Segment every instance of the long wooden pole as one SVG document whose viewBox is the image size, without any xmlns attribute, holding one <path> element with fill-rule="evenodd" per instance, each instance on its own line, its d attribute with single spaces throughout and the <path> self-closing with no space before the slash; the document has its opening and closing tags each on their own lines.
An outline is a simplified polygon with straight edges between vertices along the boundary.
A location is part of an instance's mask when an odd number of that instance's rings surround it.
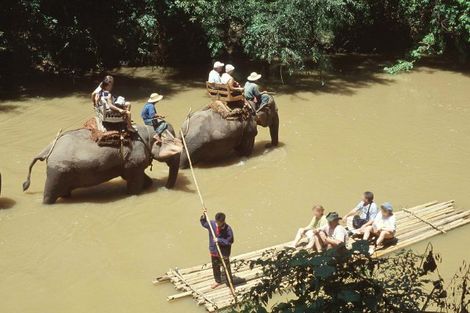
<svg viewBox="0 0 470 313">
<path fill-rule="evenodd" d="M 231 276 L 229 272 L 220 248 L 219 244 L 216 239 L 217 238 L 214 230 L 211 224 L 209 217 L 207 213 L 207 209 L 205 205 L 204 200 L 201 193 L 197 179 L 195 175 L 191 159 L 189 153 L 187 145 L 185 139 L 182 129 L 180 132 L 186 153 L 190 167 L 191 172 L 200 200 L 203 209 L 203 213 L 207 222 L 212 236 L 215 242 L 218 253 L 225 271 L 225 272 L 231 293 L 236 303 L 238 302 L 235 290 L 233 284 Z"/>
</svg>

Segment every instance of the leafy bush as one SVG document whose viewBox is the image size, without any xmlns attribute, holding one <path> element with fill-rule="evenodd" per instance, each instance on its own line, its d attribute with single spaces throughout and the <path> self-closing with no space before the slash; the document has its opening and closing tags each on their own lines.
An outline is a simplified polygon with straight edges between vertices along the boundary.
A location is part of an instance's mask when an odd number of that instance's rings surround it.
<svg viewBox="0 0 470 313">
<path fill-rule="evenodd" d="M 271 312 L 386 312 L 426 312 L 426 308 L 432 308 L 437 312 L 468 312 L 470 290 L 468 284 L 470 279 L 468 266 L 464 264 L 451 282 L 452 294 L 447 294 L 443 279 L 438 274 L 437 267 L 440 257 L 434 254 L 431 247 L 424 255 L 418 255 L 410 251 L 404 251 L 398 254 L 383 258 L 372 258 L 368 253 L 368 242 L 360 241 L 353 244 L 352 251 L 341 248 L 328 250 L 322 254 L 308 252 L 304 250 L 297 252 L 292 249 L 264 259 L 253 261 L 252 266 L 263 266 L 264 280 L 247 294 L 242 312 L 267 312 L 265 307 L 275 293 L 290 293 L 292 299 L 273 305 Z"/>
</svg>

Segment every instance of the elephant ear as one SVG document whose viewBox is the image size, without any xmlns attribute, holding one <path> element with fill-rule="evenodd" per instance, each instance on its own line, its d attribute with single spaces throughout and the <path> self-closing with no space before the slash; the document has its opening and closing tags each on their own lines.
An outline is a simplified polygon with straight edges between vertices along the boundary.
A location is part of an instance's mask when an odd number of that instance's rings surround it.
<svg viewBox="0 0 470 313">
<path fill-rule="evenodd" d="M 162 142 L 158 153 L 155 157 L 158 161 L 163 162 L 164 162 L 181 153 L 183 149 L 183 145 L 181 140 L 180 139 L 175 137 L 171 138 L 166 136 L 162 138 Z"/>
</svg>

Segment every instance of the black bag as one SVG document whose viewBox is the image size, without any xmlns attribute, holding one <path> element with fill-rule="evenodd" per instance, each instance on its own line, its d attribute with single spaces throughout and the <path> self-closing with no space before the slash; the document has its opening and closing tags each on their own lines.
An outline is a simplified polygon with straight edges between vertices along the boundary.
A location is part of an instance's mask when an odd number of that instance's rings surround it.
<svg viewBox="0 0 470 313">
<path fill-rule="evenodd" d="M 358 229 L 360 228 L 369 221 L 370 212 L 370 208 L 372 203 L 370 203 L 366 214 L 366 219 L 363 219 L 356 215 L 353 217 L 352 224 L 354 229 Z"/>
</svg>

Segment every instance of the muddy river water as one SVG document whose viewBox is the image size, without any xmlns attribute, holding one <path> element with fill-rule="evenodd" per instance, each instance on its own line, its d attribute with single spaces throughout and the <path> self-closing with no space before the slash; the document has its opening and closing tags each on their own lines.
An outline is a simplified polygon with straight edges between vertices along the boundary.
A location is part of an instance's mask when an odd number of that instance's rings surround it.
<svg viewBox="0 0 470 313">
<path fill-rule="evenodd" d="M 345 213 L 357 203 L 363 191 L 374 190 L 377 202 L 391 201 L 397 209 L 430 201 L 455 199 L 457 207 L 470 208 L 470 75 L 460 72 L 423 67 L 409 74 L 388 76 L 378 71 L 360 75 L 353 71 L 330 77 L 322 88 L 318 83 L 300 83 L 289 88 L 280 88 L 276 97 L 280 112 L 280 146 L 275 149 L 264 149 L 269 137 L 268 129 L 260 129 L 253 157 L 246 159 L 233 158 L 218 164 L 197 166 L 196 171 L 210 214 L 223 209 L 235 233 L 234 254 L 240 253 L 290 240 L 298 227 L 309 222 L 311 204 L 319 203 L 331 210 Z M 47 313 L 202 312 L 190 299 L 167 304 L 166 296 L 175 292 L 170 285 L 153 287 L 151 279 L 169 268 L 197 265 L 208 260 L 207 233 L 199 224 L 200 204 L 188 170 L 181 170 L 175 190 L 164 189 L 167 167 L 155 162 L 153 171 L 148 173 L 154 180 L 153 188 L 139 196 L 125 196 L 125 183 L 120 178 L 93 188 L 76 190 L 71 198 L 50 206 L 41 204 L 45 175 L 45 163 L 40 163 L 34 168 L 30 190 L 23 194 L 21 187 L 31 158 L 51 141 L 59 129 L 78 128 L 92 112 L 89 98 L 85 92 L 66 93 L 49 86 L 38 89 L 36 95 L 0 102 L 0 168 L 3 178 L 2 197 L 0 201 L 0 312 Z M 178 80 L 169 74 L 147 68 L 121 70 L 116 77 L 116 91 L 133 102 L 134 120 L 140 122 L 139 113 L 149 93 L 156 90 L 166 96 L 157 109 L 176 127 L 180 126 L 190 107 L 198 109 L 208 102 L 203 85 Z M 463 242 L 467 247 L 470 225 L 430 240 L 445 259 L 440 272 L 449 277 L 463 260 L 470 260 L 469 250 L 460 248 Z M 423 242 L 412 247 L 422 252 L 425 246 Z M 91 92 L 96 81 L 90 80 L 87 87 Z"/>
</svg>

